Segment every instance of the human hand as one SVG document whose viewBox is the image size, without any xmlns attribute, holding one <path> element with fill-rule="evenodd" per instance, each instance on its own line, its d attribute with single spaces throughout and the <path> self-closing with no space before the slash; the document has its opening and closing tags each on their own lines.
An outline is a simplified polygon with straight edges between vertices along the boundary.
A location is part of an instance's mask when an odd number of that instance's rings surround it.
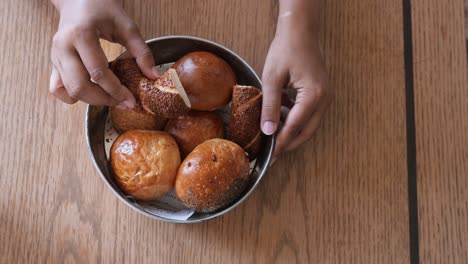
<svg viewBox="0 0 468 264">
<path fill-rule="evenodd" d="M 84 0 L 80 1 L 70 0 L 52 0 L 54 4 L 60 13 L 60 21 L 58 30 L 53 39 L 51 58 L 53 65 L 50 83 L 50 92 L 65 103 L 73 104 L 78 100 L 95 105 L 116 105 L 122 108 L 133 108 L 135 104 L 135 98 L 127 88 L 123 86 L 109 68 L 107 58 L 100 45 L 99 38 L 119 43 L 126 47 L 128 51 L 136 60 L 143 73 L 149 78 L 153 79 L 159 76 L 154 64 L 154 60 L 151 51 L 142 38 L 136 25 L 115 0 Z"/>
<path fill-rule="evenodd" d="M 283 126 L 277 135 L 276 145 L 274 155 L 275 160 L 282 153 L 296 148 L 308 140 L 319 126 L 325 111 L 332 100 L 334 93 L 333 89 L 329 87 L 327 74 L 320 51 L 316 27 L 308 22 L 295 20 L 293 14 L 289 12 L 283 17 L 279 17 L 277 31 L 268 53 L 266 60 L 262 78 L 263 84 L 263 96 L 261 126 L 264 133 L 270 135 L 276 132 L 279 127 L 281 106 L 288 108 Z M 293 89 L 296 94 L 295 103 L 287 97 L 287 89 Z"/>
</svg>

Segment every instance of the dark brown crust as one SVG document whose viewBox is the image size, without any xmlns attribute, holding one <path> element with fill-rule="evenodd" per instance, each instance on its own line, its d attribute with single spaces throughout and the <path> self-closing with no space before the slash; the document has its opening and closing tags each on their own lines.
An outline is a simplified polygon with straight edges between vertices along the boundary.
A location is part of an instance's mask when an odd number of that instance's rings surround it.
<svg viewBox="0 0 468 264">
<path fill-rule="evenodd" d="M 131 109 L 120 109 L 116 107 L 110 107 L 110 115 L 114 129 L 120 134 L 130 130 L 161 130 L 165 125 L 167 120 L 156 116 L 146 111 L 138 105 Z"/>
<path fill-rule="evenodd" d="M 223 121 L 219 115 L 214 112 L 191 111 L 185 115 L 169 120 L 164 130 L 174 137 L 179 147 L 182 158 L 185 158 L 195 147 L 209 139 L 218 138 L 224 138 L 224 126 Z"/>
<path fill-rule="evenodd" d="M 232 95 L 232 89 L 236 82 L 236 77 L 234 72 L 230 65 L 221 58 L 209 52 L 201 51 L 188 53 L 178 60 L 172 67 L 176 70 L 181 82 L 184 87 L 192 105 L 192 109 L 202 111 L 211 111 L 222 108 L 229 103 Z"/>
<path fill-rule="evenodd" d="M 109 63 L 110 68 L 124 86 L 128 88 L 136 98 L 137 103 L 134 109 L 127 109 L 123 110 L 115 107 L 110 107 L 110 114 L 114 129 L 119 133 L 122 133 L 127 131 L 136 129 L 149 130 L 159 130 L 163 128 L 166 122 L 166 119 L 157 116 L 150 112 L 149 112 L 142 108 L 138 93 L 140 81 L 145 78 L 134 59 L 130 58 L 128 59 L 118 59 Z"/>
<path fill-rule="evenodd" d="M 247 184 L 249 176 L 249 163 L 244 151 L 241 147 L 230 141 L 222 139 L 211 139 L 197 146 L 187 157 L 182 163 L 179 169 L 175 185 L 176 195 L 186 206 L 199 212 L 212 212 L 226 206 L 236 200 L 243 192 Z"/>
<path fill-rule="evenodd" d="M 261 136 L 260 126 L 262 92 L 253 86 L 244 86 L 236 85 L 233 90 L 233 96 L 231 108 L 230 129 L 231 140 L 241 146 L 249 155 L 249 159 L 252 160 L 256 158 L 258 154 Z"/>
<path fill-rule="evenodd" d="M 260 150 L 261 134 L 262 134 L 260 130 L 259 130 L 256 136 L 252 139 L 250 143 L 247 144 L 244 148 L 244 149 L 248 154 L 250 162 L 251 161 L 255 159 L 257 157 Z"/>
<path fill-rule="evenodd" d="M 137 90 L 138 92 L 139 84 L 141 79 L 145 78 L 144 74 L 140 70 L 135 60 L 136 59 L 118 59 L 109 63 L 110 68 L 114 73 L 123 85 L 127 87 L 131 91 L 133 95 L 137 97 L 138 95 Z"/>
<path fill-rule="evenodd" d="M 156 81 L 149 80 L 145 78 L 140 81 L 139 94 L 142 106 L 145 110 L 158 116 L 165 118 L 175 118 L 185 114 L 191 110 L 185 103 L 183 99 L 174 86 L 169 73 L 167 72 Z M 173 88 L 174 92 L 163 91 L 157 87 Z"/>
</svg>

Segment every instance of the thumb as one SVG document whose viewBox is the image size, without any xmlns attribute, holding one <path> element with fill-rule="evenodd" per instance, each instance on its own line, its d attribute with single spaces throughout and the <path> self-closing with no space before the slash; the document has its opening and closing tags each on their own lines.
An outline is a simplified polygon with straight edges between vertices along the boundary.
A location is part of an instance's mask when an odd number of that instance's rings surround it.
<svg viewBox="0 0 468 264">
<path fill-rule="evenodd" d="M 262 107 L 261 124 L 261 128 L 264 134 L 268 135 L 272 135 L 277 131 L 280 119 L 280 113 L 282 96 L 281 92 L 286 83 L 287 79 L 287 72 L 285 71 L 271 70 L 267 61 L 263 74 L 262 78 L 263 86 L 262 93 L 263 91 Z"/>
</svg>

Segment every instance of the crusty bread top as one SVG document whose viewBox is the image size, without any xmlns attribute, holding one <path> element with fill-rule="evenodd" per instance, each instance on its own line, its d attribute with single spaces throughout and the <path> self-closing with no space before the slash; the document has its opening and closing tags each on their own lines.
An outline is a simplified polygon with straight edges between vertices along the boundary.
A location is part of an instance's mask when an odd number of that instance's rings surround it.
<svg viewBox="0 0 468 264">
<path fill-rule="evenodd" d="M 235 85 L 233 92 L 233 96 L 231 108 L 231 119 L 230 124 L 231 140 L 235 142 L 244 148 L 251 143 L 258 134 L 260 130 L 260 123 L 262 92 L 253 86 L 247 86 Z"/>
<path fill-rule="evenodd" d="M 143 78 L 140 82 L 138 93 L 141 101 L 142 107 L 147 111 L 163 118 L 174 118 L 184 114 L 190 111 L 190 103 L 186 97 L 185 101 L 180 92 L 184 87 L 176 87 L 176 84 L 173 78 L 176 73 L 172 68 L 155 81 Z"/>
<path fill-rule="evenodd" d="M 187 157 L 180 166 L 177 177 L 175 187 L 177 197 L 188 207 L 203 212 L 212 212 L 232 202 L 242 193 L 248 181 L 249 173 L 249 162 L 242 148 L 230 141 L 222 139 L 211 139 L 197 146 Z"/>
<path fill-rule="evenodd" d="M 137 97 L 138 95 L 137 93 L 138 91 L 140 80 L 145 77 L 139 68 L 134 58 L 129 59 L 118 59 L 110 62 L 110 68 L 114 73 L 123 85 L 127 87 L 131 91 L 133 95 Z"/>
<path fill-rule="evenodd" d="M 151 200 L 160 197 L 169 191 L 173 186 L 180 163 L 180 154 L 175 140 L 168 134 L 164 132 L 158 131 L 133 130 L 125 133 L 118 137 L 111 147 L 110 157 L 110 161 L 113 173 L 118 184 L 126 194 L 131 195 L 140 200 Z"/>
<path fill-rule="evenodd" d="M 221 58 L 209 52 L 203 51 L 195 51 L 187 54 L 178 60 L 172 67 L 176 70 L 181 82 L 185 89 L 192 105 L 191 109 L 202 111 L 211 111 L 223 108 L 230 101 L 232 94 L 232 89 L 236 82 L 236 77 L 234 72 L 230 65 Z"/>
<path fill-rule="evenodd" d="M 120 109 L 116 107 L 110 107 L 109 112 L 112 122 L 114 129 L 120 134 L 130 130 L 161 130 L 165 125 L 167 120 L 156 116 L 148 112 L 142 108 L 138 104 L 132 109 Z"/>
<path fill-rule="evenodd" d="M 235 85 L 233 91 L 233 99 L 232 106 L 237 108 L 245 104 L 249 104 L 249 101 L 257 100 L 257 97 L 261 99 L 262 93 L 261 91 L 253 86 L 237 85 Z"/>
<path fill-rule="evenodd" d="M 191 111 L 185 115 L 175 118 L 169 120 L 166 125 L 165 130 L 167 132 L 174 137 L 179 147 L 182 157 L 184 158 L 197 146 L 207 140 L 214 138 L 224 138 L 224 123 L 220 116 L 216 112 L 195 111 Z"/>
</svg>

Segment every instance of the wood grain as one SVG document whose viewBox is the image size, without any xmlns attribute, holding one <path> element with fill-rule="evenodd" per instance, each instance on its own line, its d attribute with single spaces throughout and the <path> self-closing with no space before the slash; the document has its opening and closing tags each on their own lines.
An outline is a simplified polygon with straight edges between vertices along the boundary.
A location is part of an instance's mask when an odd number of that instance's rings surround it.
<svg viewBox="0 0 468 264">
<path fill-rule="evenodd" d="M 420 233 L 420 258 L 422 263 L 466 263 L 468 259 L 468 124 L 468 98 L 467 61 L 464 32 L 463 0 L 453 1 L 449 4 L 434 0 L 429 1 L 415 0 L 412 7 L 413 17 L 413 37 L 416 125 L 418 180 L 419 225 Z"/>
<path fill-rule="evenodd" d="M 315 263 L 405 263 L 409 261 L 404 80 L 402 20 L 401 1 L 367 0 L 327 0 L 323 15 L 323 47 L 333 86 L 337 89 L 337 98 L 328 113 L 322 128 L 308 144 L 279 160 L 257 190 L 242 206 L 225 216 L 205 223 L 192 225 L 169 224 L 148 219 L 129 209 L 108 191 L 95 170 L 87 152 L 84 134 L 84 104 L 65 105 L 48 96 L 49 46 L 58 22 L 58 16 L 48 1 L 22 1 L 0 0 L 0 48 L 3 52 L 0 62 L 0 98 L 4 99 L 0 107 L 0 162 L 0 256 L 5 263 L 47 262 L 72 263 Z M 241 55 L 260 73 L 269 44 L 273 37 L 278 6 L 276 1 L 158 0 L 123 1 L 125 8 L 136 21 L 146 39 L 161 35 L 186 34 L 208 38 L 225 45 Z M 122 48 L 104 42 L 104 47 L 110 58 L 116 57 Z"/>
</svg>

